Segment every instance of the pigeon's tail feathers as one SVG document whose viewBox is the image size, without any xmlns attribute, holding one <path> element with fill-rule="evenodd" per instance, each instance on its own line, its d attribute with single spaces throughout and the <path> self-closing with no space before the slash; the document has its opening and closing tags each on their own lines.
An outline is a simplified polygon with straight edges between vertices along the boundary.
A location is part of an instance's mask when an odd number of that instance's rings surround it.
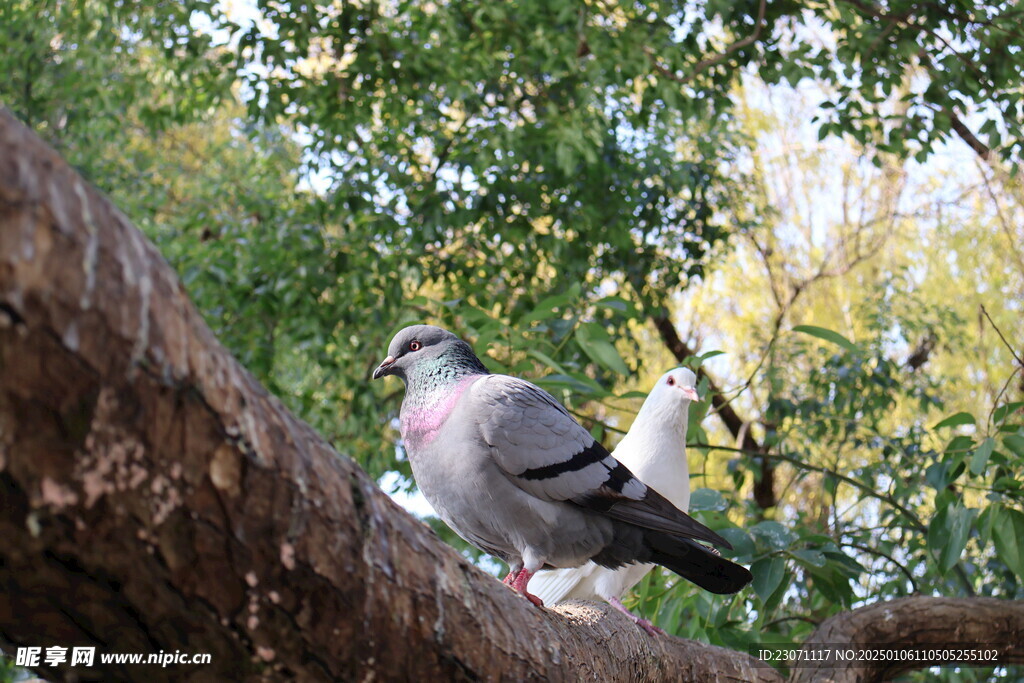
<svg viewBox="0 0 1024 683">
<path fill-rule="evenodd" d="M 753 580 L 749 570 L 720 556 L 714 551 L 688 538 L 680 538 L 656 532 L 646 534 L 645 539 L 651 551 L 651 560 L 669 569 L 704 589 L 717 594 L 727 594 L 736 593 Z"/>
<path fill-rule="evenodd" d="M 696 539 L 731 549 L 731 544 L 719 535 L 677 508 L 651 487 L 647 487 L 646 495 L 638 500 L 621 497 L 613 500 L 612 504 L 602 511 L 610 517 L 647 529 L 671 535 Z"/>
<path fill-rule="evenodd" d="M 529 588 L 532 592 L 543 600 L 546 605 L 552 605 L 557 604 L 567 599 L 575 588 L 591 574 L 598 569 L 597 565 L 589 562 L 579 567 L 558 569 L 550 571 L 541 571 L 530 580 Z"/>
</svg>

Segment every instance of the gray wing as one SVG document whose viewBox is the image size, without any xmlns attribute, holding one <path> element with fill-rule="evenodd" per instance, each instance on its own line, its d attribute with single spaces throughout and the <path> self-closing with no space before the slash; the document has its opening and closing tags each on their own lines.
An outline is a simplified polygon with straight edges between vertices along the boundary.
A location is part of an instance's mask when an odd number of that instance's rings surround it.
<svg viewBox="0 0 1024 683">
<path fill-rule="evenodd" d="M 548 393 L 526 381 L 502 375 L 489 375 L 476 382 L 470 389 L 482 438 L 489 447 L 492 458 L 515 485 L 537 498 L 548 501 L 567 501 L 631 524 L 676 535 L 694 538 L 729 547 L 728 542 L 675 507 L 668 501 L 637 478 L 599 443 Z"/>
</svg>

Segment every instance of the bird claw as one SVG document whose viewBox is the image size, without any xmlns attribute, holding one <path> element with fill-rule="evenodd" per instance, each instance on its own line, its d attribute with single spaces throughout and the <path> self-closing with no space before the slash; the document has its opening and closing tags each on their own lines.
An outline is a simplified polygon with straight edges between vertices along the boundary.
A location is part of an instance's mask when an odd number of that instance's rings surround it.
<svg viewBox="0 0 1024 683">
<path fill-rule="evenodd" d="M 528 592 L 527 588 L 530 578 L 534 575 L 524 568 L 514 572 L 510 572 L 503 583 L 509 586 L 536 606 L 541 607 L 545 606 L 542 599 Z"/>
<path fill-rule="evenodd" d="M 653 624 L 649 621 L 643 618 L 635 617 L 634 623 L 652 636 L 667 636 L 666 632 Z"/>
<path fill-rule="evenodd" d="M 622 603 L 618 598 L 609 598 L 608 601 L 614 608 L 629 618 L 632 622 L 652 636 L 667 636 L 666 632 L 653 624 L 649 621 L 634 614 L 627 608 Z"/>
<path fill-rule="evenodd" d="M 538 607 L 543 607 L 544 605 L 543 600 L 537 596 L 529 593 L 530 592 L 522 592 L 521 594 L 533 604 Z"/>
<path fill-rule="evenodd" d="M 514 582 L 509 582 L 507 581 L 502 583 L 504 583 L 510 587 L 513 591 L 522 596 L 536 606 L 540 607 L 544 606 L 543 600 L 537 596 L 530 593 L 524 590 L 521 590 L 514 585 Z"/>
</svg>

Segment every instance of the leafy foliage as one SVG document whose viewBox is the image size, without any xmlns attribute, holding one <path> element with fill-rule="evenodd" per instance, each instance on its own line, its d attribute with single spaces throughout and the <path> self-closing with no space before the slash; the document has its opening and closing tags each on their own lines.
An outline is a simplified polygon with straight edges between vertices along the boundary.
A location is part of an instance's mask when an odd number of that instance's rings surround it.
<svg viewBox="0 0 1024 683">
<path fill-rule="evenodd" d="M 785 392 L 771 400 L 771 418 L 777 427 L 772 458 L 790 468 L 809 503 L 786 502 L 779 516 L 785 523 L 769 520 L 752 523 L 757 514 L 739 494 L 697 489 L 690 510 L 729 540 L 735 549 L 726 555 L 750 566 L 755 578 L 751 589 L 734 596 L 710 596 L 667 574 L 651 573 L 638 590 L 638 606 L 664 625 L 676 625 L 676 633 L 740 649 L 759 642 L 800 643 L 822 619 L 866 600 L 920 594 L 1024 598 L 1024 566 L 1019 542 L 1024 525 L 1024 493 L 1018 474 L 1024 465 L 1021 435 L 1024 431 L 1024 402 L 1002 404 L 986 418 L 959 413 L 931 427 L 919 423 L 894 427 L 885 419 L 897 402 L 942 406 L 933 386 L 919 386 L 879 348 L 821 346 L 816 350 L 795 339 L 787 353 L 813 354 L 817 370 L 801 384 L 799 396 Z M 969 426 L 973 434 L 955 432 Z"/>
</svg>

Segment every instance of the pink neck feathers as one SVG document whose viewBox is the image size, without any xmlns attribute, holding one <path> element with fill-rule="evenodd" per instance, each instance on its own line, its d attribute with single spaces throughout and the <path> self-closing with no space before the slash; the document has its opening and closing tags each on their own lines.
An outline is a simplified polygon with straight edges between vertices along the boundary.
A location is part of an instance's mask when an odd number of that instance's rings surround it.
<svg viewBox="0 0 1024 683">
<path fill-rule="evenodd" d="M 423 446 L 431 443 L 446 420 L 464 391 L 479 376 L 470 376 L 461 380 L 454 385 L 450 391 L 443 392 L 434 403 L 412 407 L 402 413 L 400 429 L 403 440 L 413 443 L 418 446 Z"/>
</svg>

